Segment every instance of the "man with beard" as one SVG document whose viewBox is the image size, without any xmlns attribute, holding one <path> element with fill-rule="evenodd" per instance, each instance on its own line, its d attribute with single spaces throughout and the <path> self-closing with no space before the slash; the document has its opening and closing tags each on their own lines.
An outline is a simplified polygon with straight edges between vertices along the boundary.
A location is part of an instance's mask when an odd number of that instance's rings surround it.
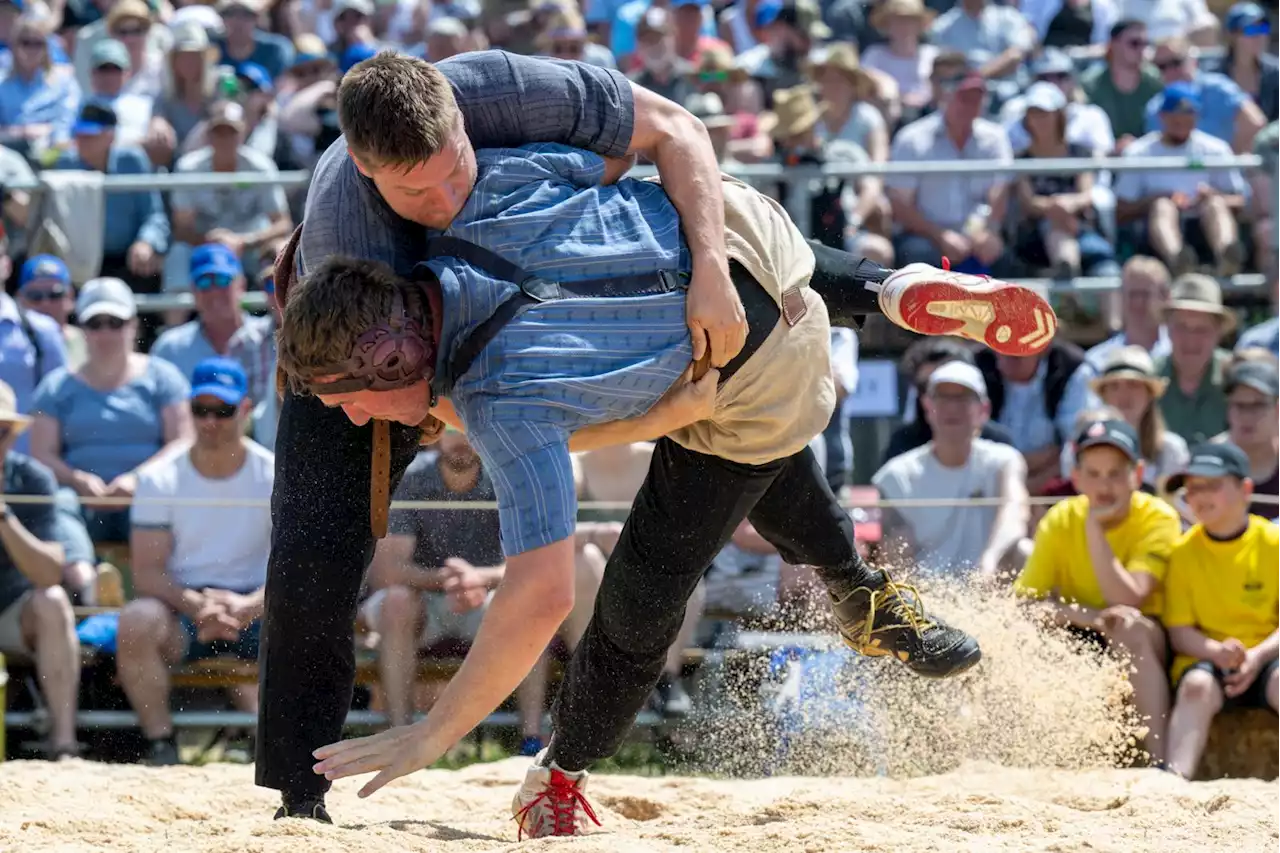
<svg viewBox="0 0 1280 853">
<path fill-rule="evenodd" d="M 243 435 L 252 407 L 244 371 L 236 360 L 216 358 L 197 363 L 192 376 L 191 410 L 197 433 L 192 446 L 141 468 L 132 513 L 131 550 L 135 598 L 120 614 L 117 657 L 118 678 L 151 745 L 148 761 L 159 766 L 178 763 L 169 704 L 171 666 L 225 654 L 247 661 L 256 661 L 272 520 L 261 506 L 271 495 L 274 476 L 274 455 Z M 255 712 L 258 704 L 251 684 L 231 688 L 232 698 L 241 710 Z"/>
<path fill-rule="evenodd" d="M 1170 553 L 1182 530 L 1177 512 L 1162 500 L 1139 490 L 1143 466 L 1137 433 L 1124 420 L 1098 420 L 1085 425 L 1074 441 L 1076 457 L 1071 479 L 1079 495 L 1055 504 L 1040 522 L 1031 555 L 1013 587 L 1019 595 L 1050 601 L 1045 617 L 1090 644 L 1100 648 L 1116 646 L 1133 660 L 1129 677 L 1134 689 L 1134 704 L 1148 726 L 1145 748 L 1158 766 L 1166 756 L 1164 734 L 1169 704 L 1166 637 L 1157 619 L 1162 612 L 1163 586 Z"/>
<path fill-rule="evenodd" d="M 379 671 L 386 698 L 386 713 L 391 726 L 412 723 L 414 682 L 418 649 L 438 646 L 443 641 L 471 642 L 487 608 L 490 591 L 497 586 L 504 573 L 504 560 L 499 540 L 498 512 L 492 509 L 410 509 L 391 512 L 388 537 L 377 545 L 368 580 L 375 591 L 360 609 L 365 624 L 379 635 Z M 410 465 L 394 496 L 397 501 L 461 502 L 495 502 L 494 488 L 464 434 L 448 430 L 438 441 L 438 453 L 420 453 Z"/>
</svg>

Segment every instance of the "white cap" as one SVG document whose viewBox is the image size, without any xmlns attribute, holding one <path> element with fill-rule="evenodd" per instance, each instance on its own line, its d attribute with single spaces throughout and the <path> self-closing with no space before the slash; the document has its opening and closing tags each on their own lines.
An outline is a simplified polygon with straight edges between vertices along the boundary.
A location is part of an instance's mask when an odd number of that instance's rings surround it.
<svg viewBox="0 0 1280 853">
<path fill-rule="evenodd" d="M 121 279 L 112 277 L 101 277 L 87 281 L 81 289 L 76 302 L 76 315 L 81 324 L 94 317 L 104 315 L 128 321 L 137 315 L 135 296 L 128 285 Z"/>
<path fill-rule="evenodd" d="M 934 370 L 928 379 L 927 388 L 930 392 L 940 384 L 949 384 L 958 385 L 972 391 L 982 400 L 987 400 L 987 391 L 984 379 L 980 370 L 975 366 L 962 361 L 955 360 L 943 364 Z"/>
<path fill-rule="evenodd" d="M 1031 85 L 1027 90 L 1025 96 L 1026 109 L 1036 109 L 1048 112 L 1057 112 L 1067 107 L 1067 99 L 1059 87 L 1052 83 L 1045 81 L 1040 81 Z"/>
</svg>

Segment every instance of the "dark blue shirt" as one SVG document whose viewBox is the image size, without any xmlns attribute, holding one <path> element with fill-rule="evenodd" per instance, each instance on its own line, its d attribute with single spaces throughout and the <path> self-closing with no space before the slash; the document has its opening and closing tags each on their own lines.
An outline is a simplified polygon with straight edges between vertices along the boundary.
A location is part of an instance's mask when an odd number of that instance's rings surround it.
<svg viewBox="0 0 1280 853">
<path fill-rule="evenodd" d="M 225 65 L 235 66 L 244 61 L 253 62 L 263 67 L 274 80 L 282 75 L 293 62 L 295 51 L 291 42 L 283 36 L 276 34 L 259 31 L 254 34 L 255 47 L 250 56 L 245 59 L 236 60 L 229 56 L 225 42 L 220 43 L 220 62 Z"/>
<path fill-rule="evenodd" d="M 52 499 L 56 493 L 57 485 L 53 474 L 46 466 L 27 456 L 11 451 L 4 458 L 4 495 L 44 496 Z M 57 542 L 55 526 L 56 522 L 54 504 L 50 503 L 18 503 L 9 505 L 14 516 L 31 535 L 44 542 Z M 5 548 L 0 544 L 0 614 L 31 589 L 34 585 L 17 567 Z"/>
</svg>

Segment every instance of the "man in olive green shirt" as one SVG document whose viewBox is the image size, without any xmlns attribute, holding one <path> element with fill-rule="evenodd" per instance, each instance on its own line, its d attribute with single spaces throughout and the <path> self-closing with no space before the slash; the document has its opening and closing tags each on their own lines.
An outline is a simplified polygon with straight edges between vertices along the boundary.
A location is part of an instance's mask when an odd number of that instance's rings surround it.
<svg viewBox="0 0 1280 853">
<path fill-rule="evenodd" d="M 1102 109 L 1110 119 L 1116 142 L 1116 153 L 1122 151 L 1127 144 L 1145 133 L 1145 113 L 1148 102 L 1163 90 L 1164 85 L 1158 71 L 1143 59 L 1149 43 L 1145 23 L 1128 18 L 1117 23 L 1111 28 L 1106 61 L 1091 68 L 1081 75 L 1081 86 L 1089 101 Z"/>
<path fill-rule="evenodd" d="M 1174 281 L 1166 316 L 1171 352 L 1157 362 L 1157 372 L 1170 381 L 1159 403 L 1168 428 L 1192 445 L 1206 441 L 1226 429 L 1225 372 L 1231 360 L 1231 353 L 1218 346 L 1223 337 L 1235 328 L 1235 315 L 1223 305 L 1221 290 L 1215 279 L 1199 274 L 1186 274 Z"/>
</svg>

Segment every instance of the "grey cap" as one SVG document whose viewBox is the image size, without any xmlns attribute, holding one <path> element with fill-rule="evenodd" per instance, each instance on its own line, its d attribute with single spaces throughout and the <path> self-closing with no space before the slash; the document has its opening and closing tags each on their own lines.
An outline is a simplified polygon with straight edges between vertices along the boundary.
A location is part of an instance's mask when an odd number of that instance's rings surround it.
<svg viewBox="0 0 1280 853">
<path fill-rule="evenodd" d="M 127 49 L 123 43 L 114 39 L 104 39 L 93 46 L 90 55 L 90 67 L 96 69 L 108 66 L 113 66 L 127 71 L 131 69 L 131 60 Z"/>
<path fill-rule="evenodd" d="M 1240 361 L 1228 370 L 1225 378 L 1224 389 L 1227 394 L 1237 387 L 1249 387 L 1274 399 L 1280 396 L 1280 375 L 1275 364 L 1270 361 Z"/>
<path fill-rule="evenodd" d="M 104 315 L 126 320 L 134 318 L 138 312 L 133 292 L 122 279 L 111 277 L 101 277 L 87 281 L 81 289 L 76 302 L 76 314 L 79 321 L 83 323 L 99 315 Z"/>
</svg>

